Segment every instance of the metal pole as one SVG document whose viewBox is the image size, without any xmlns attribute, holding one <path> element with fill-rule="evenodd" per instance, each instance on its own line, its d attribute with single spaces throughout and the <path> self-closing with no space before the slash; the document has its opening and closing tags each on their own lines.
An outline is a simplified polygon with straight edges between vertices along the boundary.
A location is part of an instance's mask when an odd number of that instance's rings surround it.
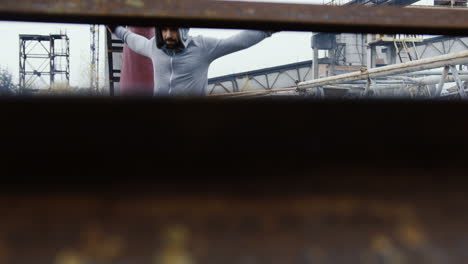
<svg viewBox="0 0 468 264">
<path fill-rule="evenodd" d="M 441 78 L 441 76 L 445 83 L 446 82 L 456 82 L 456 77 L 455 79 L 453 75 L 449 75 L 448 73 L 444 73 L 449 71 L 444 68 L 442 75 L 436 76 L 431 76 L 416 78 L 406 78 L 401 80 L 406 80 L 414 82 L 414 83 L 427 85 L 436 84 L 440 84 Z M 468 75 L 459 75 L 458 78 L 462 80 L 468 80 Z"/>
<path fill-rule="evenodd" d="M 313 49 L 313 78 L 311 79 L 318 79 L 319 77 L 319 72 L 318 55 L 318 49 L 319 48 L 315 47 Z"/>
<path fill-rule="evenodd" d="M 19 92 L 21 95 L 24 91 L 25 87 L 25 56 L 26 58 L 25 49 L 25 42 L 20 36 L 20 49 L 19 47 L 20 52 L 19 67 L 20 71 L 19 78 Z"/>
<path fill-rule="evenodd" d="M 108 71 L 109 81 L 109 94 L 110 96 L 114 96 L 114 75 L 113 60 L 112 41 L 112 33 L 110 33 L 107 29 L 106 31 L 107 50 L 108 62 L 108 67 L 109 73 Z"/>
<path fill-rule="evenodd" d="M 99 68 L 100 63 L 99 59 L 100 41 L 100 25 L 97 25 L 97 39 L 96 56 L 96 89 L 96 93 L 99 93 L 99 85 L 100 81 L 99 78 L 100 70 L 99 72 L 100 66 Z"/>
<path fill-rule="evenodd" d="M 335 63 L 336 57 L 336 48 L 334 48 L 327 51 L 329 52 L 330 64 L 328 74 L 328 76 L 334 76 L 335 74 L 335 67 L 336 61 Z"/>
<path fill-rule="evenodd" d="M 50 36 L 50 49 L 49 53 L 50 63 L 50 88 L 52 87 L 55 81 L 55 45 L 54 40 L 55 40 L 53 36 Z"/>
<path fill-rule="evenodd" d="M 453 74 L 453 77 L 457 85 L 458 89 L 458 91 L 461 97 L 464 98 L 466 97 L 465 90 L 464 92 L 464 87 L 463 82 L 462 84 L 460 77 L 459 79 L 458 71 L 454 65 L 450 65 L 450 68 Z"/>
<path fill-rule="evenodd" d="M 373 68 L 377 67 L 376 66 L 375 62 L 376 48 L 374 45 L 371 45 L 367 44 L 367 61 L 366 65 L 368 69 Z M 367 43 L 370 43 L 372 40 L 372 36 L 371 34 L 367 34 Z"/>
<path fill-rule="evenodd" d="M 423 71 L 417 72 L 405 73 L 401 75 L 408 76 L 414 76 L 418 75 L 425 76 L 434 75 L 438 75 L 438 76 L 442 75 L 442 72 L 438 70 L 426 70 L 428 71 Z M 468 71 L 458 71 L 459 75 L 467 75 L 468 73 Z"/>
</svg>

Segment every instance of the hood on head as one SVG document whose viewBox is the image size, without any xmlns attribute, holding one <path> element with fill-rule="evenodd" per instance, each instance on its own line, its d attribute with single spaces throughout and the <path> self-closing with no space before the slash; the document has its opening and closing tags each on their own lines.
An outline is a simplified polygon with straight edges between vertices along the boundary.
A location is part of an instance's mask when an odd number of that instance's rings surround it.
<svg viewBox="0 0 468 264">
<path fill-rule="evenodd" d="M 188 28 L 178 28 L 179 37 L 182 45 L 182 48 L 186 48 L 189 42 L 189 34 L 188 34 L 190 29 Z M 158 48 L 162 48 L 164 46 L 164 42 L 161 31 L 160 27 L 155 27 L 155 34 L 156 44 Z"/>
</svg>

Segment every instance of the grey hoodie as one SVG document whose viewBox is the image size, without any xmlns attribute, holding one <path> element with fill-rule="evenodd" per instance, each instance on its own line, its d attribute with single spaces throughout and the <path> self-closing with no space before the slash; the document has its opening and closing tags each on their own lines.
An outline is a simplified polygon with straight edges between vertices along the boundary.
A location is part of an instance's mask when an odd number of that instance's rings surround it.
<svg viewBox="0 0 468 264">
<path fill-rule="evenodd" d="M 185 28 L 179 28 L 179 34 L 181 41 L 181 48 L 175 50 L 166 48 L 159 28 L 156 28 L 155 37 L 149 40 L 142 36 L 133 33 L 122 27 L 118 27 L 115 31 L 116 36 L 121 39 L 127 44 L 129 48 L 138 53 L 151 59 L 153 63 L 154 75 L 154 96 L 202 96 L 206 94 L 206 88 L 208 84 L 208 68 L 213 61 L 223 56 L 249 47 L 261 41 L 267 37 L 271 36 L 270 32 L 246 30 L 226 39 L 219 39 L 200 36 L 194 37 L 188 36 L 189 29 Z"/>
</svg>

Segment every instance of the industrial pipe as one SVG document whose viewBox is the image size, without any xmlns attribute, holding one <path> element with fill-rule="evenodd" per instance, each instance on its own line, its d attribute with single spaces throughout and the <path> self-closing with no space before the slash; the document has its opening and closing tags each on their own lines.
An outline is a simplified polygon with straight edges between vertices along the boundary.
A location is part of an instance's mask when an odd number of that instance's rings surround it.
<svg viewBox="0 0 468 264">
<path fill-rule="evenodd" d="M 411 72 L 424 70 L 442 67 L 448 65 L 455 65 L 468 63 L 468 51 L 464 51 L 462 52 L 444 55 L 398 64 L 380 67 L 362 71 L 348 73 L 319 79 L 302 82 L 298 84 L 298 88 L 312 88 L 327 85 L 335 84 L 352 81 L 372 79 L 392 75 L 396 75 Z"/>
</svg>

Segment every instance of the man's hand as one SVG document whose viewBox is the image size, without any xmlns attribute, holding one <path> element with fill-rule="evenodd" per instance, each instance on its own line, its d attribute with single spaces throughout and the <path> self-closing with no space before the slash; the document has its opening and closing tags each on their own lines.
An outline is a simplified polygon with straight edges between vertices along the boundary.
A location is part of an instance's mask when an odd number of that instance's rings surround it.
<svg viewBox="0 0 468 264">
<path fill-rule="evenodd" d="M 106 27 L 109 31 L 109 32 L 113 34 L 118 26 L 119 25 L 108 24 L 110 25 L 106 25 Z"/>
</svg>

